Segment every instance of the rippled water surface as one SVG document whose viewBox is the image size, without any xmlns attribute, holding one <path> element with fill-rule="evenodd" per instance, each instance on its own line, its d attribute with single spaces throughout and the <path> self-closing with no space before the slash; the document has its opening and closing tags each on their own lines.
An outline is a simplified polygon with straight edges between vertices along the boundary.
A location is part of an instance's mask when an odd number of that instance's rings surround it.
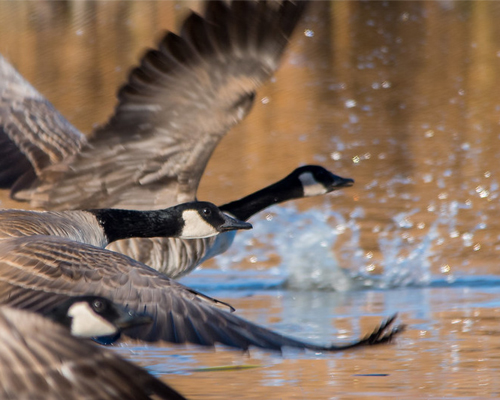
<svg viewBox="0 0 500 400">
<path fill-rule="evenodd" d="M 338 174 L 356 179 L 356 186 L 328 196 L 272 208 L 253 218 L 254 231 L 240 233 L 230 251 L 185 279 L 185 283 L 232 303 L 245 318 L 315 342 L 345 341 L 370 331 L 382 319 L 397 311 L 409 329 L 392 345 L 333 354 L 304 354 L 288 351 L 283 357 L 255 349 L 246 355 L 220 348 L 215 352 L 195 348 L 157 347 L 128 342 L 116 350 L 163 377 L 191 399 L 334 399 L 369 398 L 491 398 L 499 396 L 500 340 L 499 314 L 500 183 L 500 3 L 491 1 L 314 2 L 290 44 L 286 59 L 274 79 L 259 91 L 253 113 L 224 139 L 209 163 L 198 198 L 219 203 L 233 200 L 278 180 L 301 164 L 319 163 Z M 0 50 L 66 117 L 85 133 L 104 121 L 114 108 L 115 91 L 146 47 L 155 44 L 164 29 L 176 29 L 189 7 L 200 8 L 198 1 L 60 2 L 0 2 Z M 3 207 L 20 207 L 3 192 L 0 199 Z M 231 365 L 248 367 L 230 371 L 213 368 Z"/>
</svg>

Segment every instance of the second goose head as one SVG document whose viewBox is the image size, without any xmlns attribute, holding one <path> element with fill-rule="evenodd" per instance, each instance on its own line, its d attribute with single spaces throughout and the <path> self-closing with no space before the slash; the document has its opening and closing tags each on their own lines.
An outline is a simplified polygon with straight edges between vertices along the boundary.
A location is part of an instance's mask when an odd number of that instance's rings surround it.
<svg viewBox="0 0 500 400">
<path fill-rule="evenodd" d="M 149 315 L 136 313 L 134 310 L 128 310 L 103 297 L 90 295 L 72 297 L 53 309 L 46 312 L 44 316 L 67 327 L 73 336 L 85 338 L 98 337 L 105 337 L 111 339 L 106 341 L 106 343 L 111 343 L 119 337 L 122 330 L 127 328 L 150 323 L 154 320 Z"/>
<path fill-rule="evenodd" d="M 354 183 L 354 179 L 340 177 L 320 166 L 314 165 L 307 165 L 298 168 L 285 179 L 298 179 L 301 184 L 304 197 L 307 197 L 321 195 L 346 187 L 351 187 Z"/>
<path fill-rule="evenodd" d="M 322 167 L 317 165 L 306 165 L 296 169 L 286 177 L 279 181 L 245 197 L 235 201 L 220 206 L 220 209 L 241 220 L 247 220 L 252 216 L 273 204 L 281 203 L 289 200 L 321 195 L 346 187 L 350 187 L 354 184 L 354 180 L 349 178 L 343 178 L 334 174 Z"/>
<path fill-rule="evenodd" d="M 228 231 L 242 229 L 252 229 L 252 224 L 238 220 L 223 213 L 218 207 L 211 203 L 196 201 L 182 204 L 162 210 L 150 211 L 121 210 L 117 209 L 105 209 L 87 210 L 94 214 L 102 228 L 109 242 L 132 237 L 176 237 L 185 239 L 210 237 Z"/>
</svg>

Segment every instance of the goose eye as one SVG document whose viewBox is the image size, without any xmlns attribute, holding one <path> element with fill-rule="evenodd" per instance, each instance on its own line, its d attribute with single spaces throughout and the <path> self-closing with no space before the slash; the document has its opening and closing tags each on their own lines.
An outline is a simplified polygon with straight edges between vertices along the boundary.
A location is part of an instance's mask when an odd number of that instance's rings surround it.
<svg viewBox="0 0 500 400">
<path fill-rule="evenodd" d="M 204 208 L 202 211 L 205 217 L 206 216 L 210 216 L 211 214 L 211 210 L 208 208 Z"/>
<path fill-rule="evenodd" d="M 95 300 L 93 303 L 93 309 L 97 312 L 102 312 L 104 309 L 105 308 L 103 302 L 99 300 Z"/>
</svg>

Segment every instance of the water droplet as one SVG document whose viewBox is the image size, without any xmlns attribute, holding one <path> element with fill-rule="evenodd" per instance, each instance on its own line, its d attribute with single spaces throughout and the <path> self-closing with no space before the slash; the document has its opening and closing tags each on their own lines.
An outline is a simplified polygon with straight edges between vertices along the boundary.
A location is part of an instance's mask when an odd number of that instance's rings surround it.
<svg viewBox="0 0 500 400">
<path fill-rule="evenodd" d="M 304 31 L 304 35 L 307 37 L 314 37 L 314 31 L 310 29 L 305 29 Z"/>
<path fill-rule="evenodd" d="M 463 242 L 464 246 L 468 247 L 472 246 L 472 244 L 473 234 L 469 232 L 465 232 L 467 233 L 463 233 L 461 237 L 462 237 Z"/>
<path fill-rule="evenodd" d="M 456 230 L 452 230 L 454 231 L 450 232 L 450 237 L 453 238 L 457 238 L 459 236 L 459 232 Z"/>
<path fill-rule="evenodd" d="M 82 29 L 78 29 L 76 32 L 76 35 L 79 36 L 83 35 L 83 30 Z"/>
<path fill-rule="evenodd" d="M 451 269 L 451 267 L 447 264 L 440 267 L 441 274 L 442 273 L 449 273 Z"/>
<path fill-rule="evenodd" d="M 264 104 L 268 104 L 270 101 L 271 100 L 267 97 L 263 97 L 261 100 L 261 103 Z"/>
<path fill-rule="evenodd" d="M 489 194 L 489 191 L 485 190 L 482 190 L 479 194 L 479 195 L 481 198 L 485 198 L 489 196 L 490 192 Z"/>
<path fill-rule="evenodd" d="M 366 266 L 366 271 L 371 272 L 375 270 L 376 268 L 375 264 L 371 263 L 373 264 L 368 264 L 370 265 Z"/>
<path fill-rule="evenodd" d="M 475 189 L 475 190 L 479 195 L 482 198 L 488 197 L 489 195 L 489 191 L 485 189 L 481 186 L 477 186 Z"/>
<path fill-rule="evenodd" d="M 486 171 L 484 174 L 484 177 L 489 178 L 491 176 L 491 172 L 490 171 Z"/>
<path fill-rule="evenodd" d="M 428 183 L 432 182 L 433 178 L 432 174 L 424 174 L 423 179 L 424 183 Z"/>
<path fill-rule="evenodd" d="M 421 222 L 417 224 L 417 228 L 420 229 L 424 229 L 425 227 L 425 223 Z"/>
<path fill-rule="evenodd" d="M 368 260 L 369 259 L 373 258 L 373 253 L 370 251 L 366 253 L 365 256 Z"/>
<path fill-rule="evenodd" d="M 382 82 L 382 87 L 385 89 L 391 88 L 392 85 L 391 82 L 387 81 L 383 81 L 385 82 Z"/>
<path fill-rule="evenodd" d="M 341 234 L 345 232 L 347 228 L 346 225 L 342 224 L 339 224 L 335 227 L 337 235 L 338 234 Z"/>
<path fill-rule="evenodd" d="M 347 108 L 351 108 L 355 107 L 357 103 L 356 102 L 355 100 L 351 99 L 345 101 L 345 107 Z"/>
<path fill-rule="evenodd" d="M 480 250 L 481 246 L 479 243 L 477 243 L 473 246 L 473 250 L 476 251 Z"/>
<path fill-rule="evenodd" d="M 443 192 L 439 194 L 438 197 L 440 200 L 444 200 L 448 198 L 448 194 L 444 192 Z"/>
<path fill-rule="evenodd" d="M 341 153 L 339 152 L 332 152 L 330 156 L 332 158 L 330 159 L 336 160 L 340 160 L 341 158 Z"/>
<path fill-rule="evenodd" d="M 359 164 L 360 158 L 359 156 L 358 156 L 354 156 L 352 159 L 353 163 L 357 164 L 358 162 Z"/>
<path fill-rule="evenodd" d="M 256 256 L 251 256 L 249 260 L 251 263 L 257 263 L 258 259 Z"/>
<path fill-rule="evenodd" d="M 425 132 L 425 136 L 426 138 L 430 138 L 434 136 L 434 130 L 430 129 Z"/>
<path fill-rule="evenodd" d="M 461 146 L 461 149 L 465 151 L 470 150 L 470 144 L 468 142 L 464 142 Z"/>
</svg>

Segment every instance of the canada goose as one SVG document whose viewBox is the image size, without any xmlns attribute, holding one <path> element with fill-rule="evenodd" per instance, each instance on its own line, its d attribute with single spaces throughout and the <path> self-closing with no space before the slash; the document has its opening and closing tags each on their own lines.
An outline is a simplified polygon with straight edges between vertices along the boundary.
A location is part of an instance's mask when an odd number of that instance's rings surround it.
<svg viewBox="0 0 500 400">
<path fill-rule="evenodd" d="M 393 317 L 376 329 L 373 334 L 349 344 L 323 346 L 307 343 L 281 335 L 247 321 L 217 307 L 223 303 L 173 281 L 157 271 L 124 255 L 55 236 L 28 236 L 0 240 L 0 304 L 41 312 L 57 305 L 69 297 L 90 294 L 110 298 L 136 312 L 145 312 L 153 318 L 154 323 L 124 331 L 125 335 L 147 341 L 162 340 L 177 343 L 192 343 L 211 347 L 217 343 L 246 350 L 250 346 L 279 351 L 285 346 L 318 351 L 334 351 L 364 345 L 372 345 L 386 342 L 402 330 L 399 326 L 388 332 L 388 327 L 395 321 Z"/>
<path fill-rule="evenodd" d="M 253 104 L 256 89 L 276 71 L 283 52 L 307 2 L 286 0 L 280 3 L 260 1 L 205 1 L 204 17 L 192 12 L 181 25 L 180 36 L 167 32 L 156 50 L 149 50 L 142 58 L 140 66 L 132 70 L 126 83 L 118 92 L 119 101 L 114 114 L 105 125 L 95 130 L 88 140 L 2 58 L 0 65 L 0 185 L 10 187 L 13 199 L 30 201 L 32 205 L 48 209 L 120 208 L 145 210 L 166 208 L 179 203 L 195 200 L 198 184 L 213 150 L 229 129 L 245 117 Z"/>
<path fill-rule="evenodd" d="M 213 203 L 203 202 L 189 202 L 162 210 L 146 211 L 111 209 L 59 211 L 36 211 L 9 209 L 0 210 L 0 238 L 40 235 L 51 235 L 65 237 L 78 242 L 85 243 L 104 248 L 110 243 L 116 240 L 133 237 L 148 237 L 163 236 L 185 238 L 187 239 L 212 236 L 235 229 L 251 229 L 251 224 L 237 220 L 223 213 Z"/>
<path fill-rule="evenodd" d="M 187 400 L 181 395 L 151 375 L 145 370 L 121 358 L 113 352 L 87 341 L 72 336 L 67 328 L 38 314 L 2 306 L 0 310 L 0 399 L 5 400 L 139 400 L 152 399 L 153 394 L 162 399 L 171 400 Z M 76 307 L 84 307 L 90 304 L 79 299 L 70 310 L 74 311 Z M 97 328 L 94 334 L 100 334 Z M 72 316 L 73 321 L 78 317 Z"/>
<path fill-rule="evenodd" d="M 47 311 L 43 314 L 46 318 L 50 319 L 68 328 L 72 336 L 84 338 L 104 338 L 107 344 L 114 342 L 119 338 L 122 330 L 128 328 L 144 324 L 150 323 L 154 320 L 147 314 L 139 314 L 130 309 L 126 309 L 114 303 L 106 298 L 98 296 L 75 296 L 68 299 L 57 306 Z"/>
<path fill-rule="evenodd" d="M 154 268 L 172 278 L 177 278 L 187 274 L 203 262 L 226 251 L 232 243 L 236 232 L 221 233 L 215 237 L 192 240 L 162 237 L 142 239 L 138 238 L 121 240 L 111 243 L 107 248 L 127 255 L 141 262 Z M 219 206 L 220 210 L 240 220 L 247 220 L 252 216 L 271 205 L 289 200 L 325 194 L 346 187 L 353 186 L 353 179 L 338 177 L 321 166 L 307 165 L 298 168 L 281 180 L 241 199 Z"/>
<path fill-rule="evenodd" d="M 180 36 L 168 32 L 156 50 L 150 50 L 142 58 L 141 65 L 131 72 L 127 83 L 118 93 L 119 102 L 109 122 L 94 132 L 89 140 L 75 128 L 0 55 L 0 187 L 11 188 L 11 197 L 47 209 L 126 208 L 139 210 L 162 209 L 182 202 L 195 200 L 199 182 L 209 158 L 217 144 L 230 128 L 244 118 L 251 108 L 257 88 L 276 70 L 287 43 L 306 6 L 306 1 L 285 1 L 281 2 L 243 1 L 226 2 L 212 1 L 205 3 L 204 18 L 192 12 L 182 25 Z M 115 243 L 109 248 L 131 256 L 172 277 L 184 275 L 193 269 L 203 260 L 219 253 L 229 246 L 233 236 L 226 235 L 215 242 L 214 238 L 189 241 L 178 239 L 131 239 Z M 256 194 L 226 205 L 229 213 L 243 212 L 248 216 L 274 203 L 319 193 L 299 190 L 309 181 L 288 180 L 277 190 L 260 191 L 260 199 Z M 306 173 L 302 176 L 316 178 L 316 172 Z M 346 185 L 338 184 L 326 192 Z M 324 176 L 333 175 L 325 170 Z"/>
</svg>

